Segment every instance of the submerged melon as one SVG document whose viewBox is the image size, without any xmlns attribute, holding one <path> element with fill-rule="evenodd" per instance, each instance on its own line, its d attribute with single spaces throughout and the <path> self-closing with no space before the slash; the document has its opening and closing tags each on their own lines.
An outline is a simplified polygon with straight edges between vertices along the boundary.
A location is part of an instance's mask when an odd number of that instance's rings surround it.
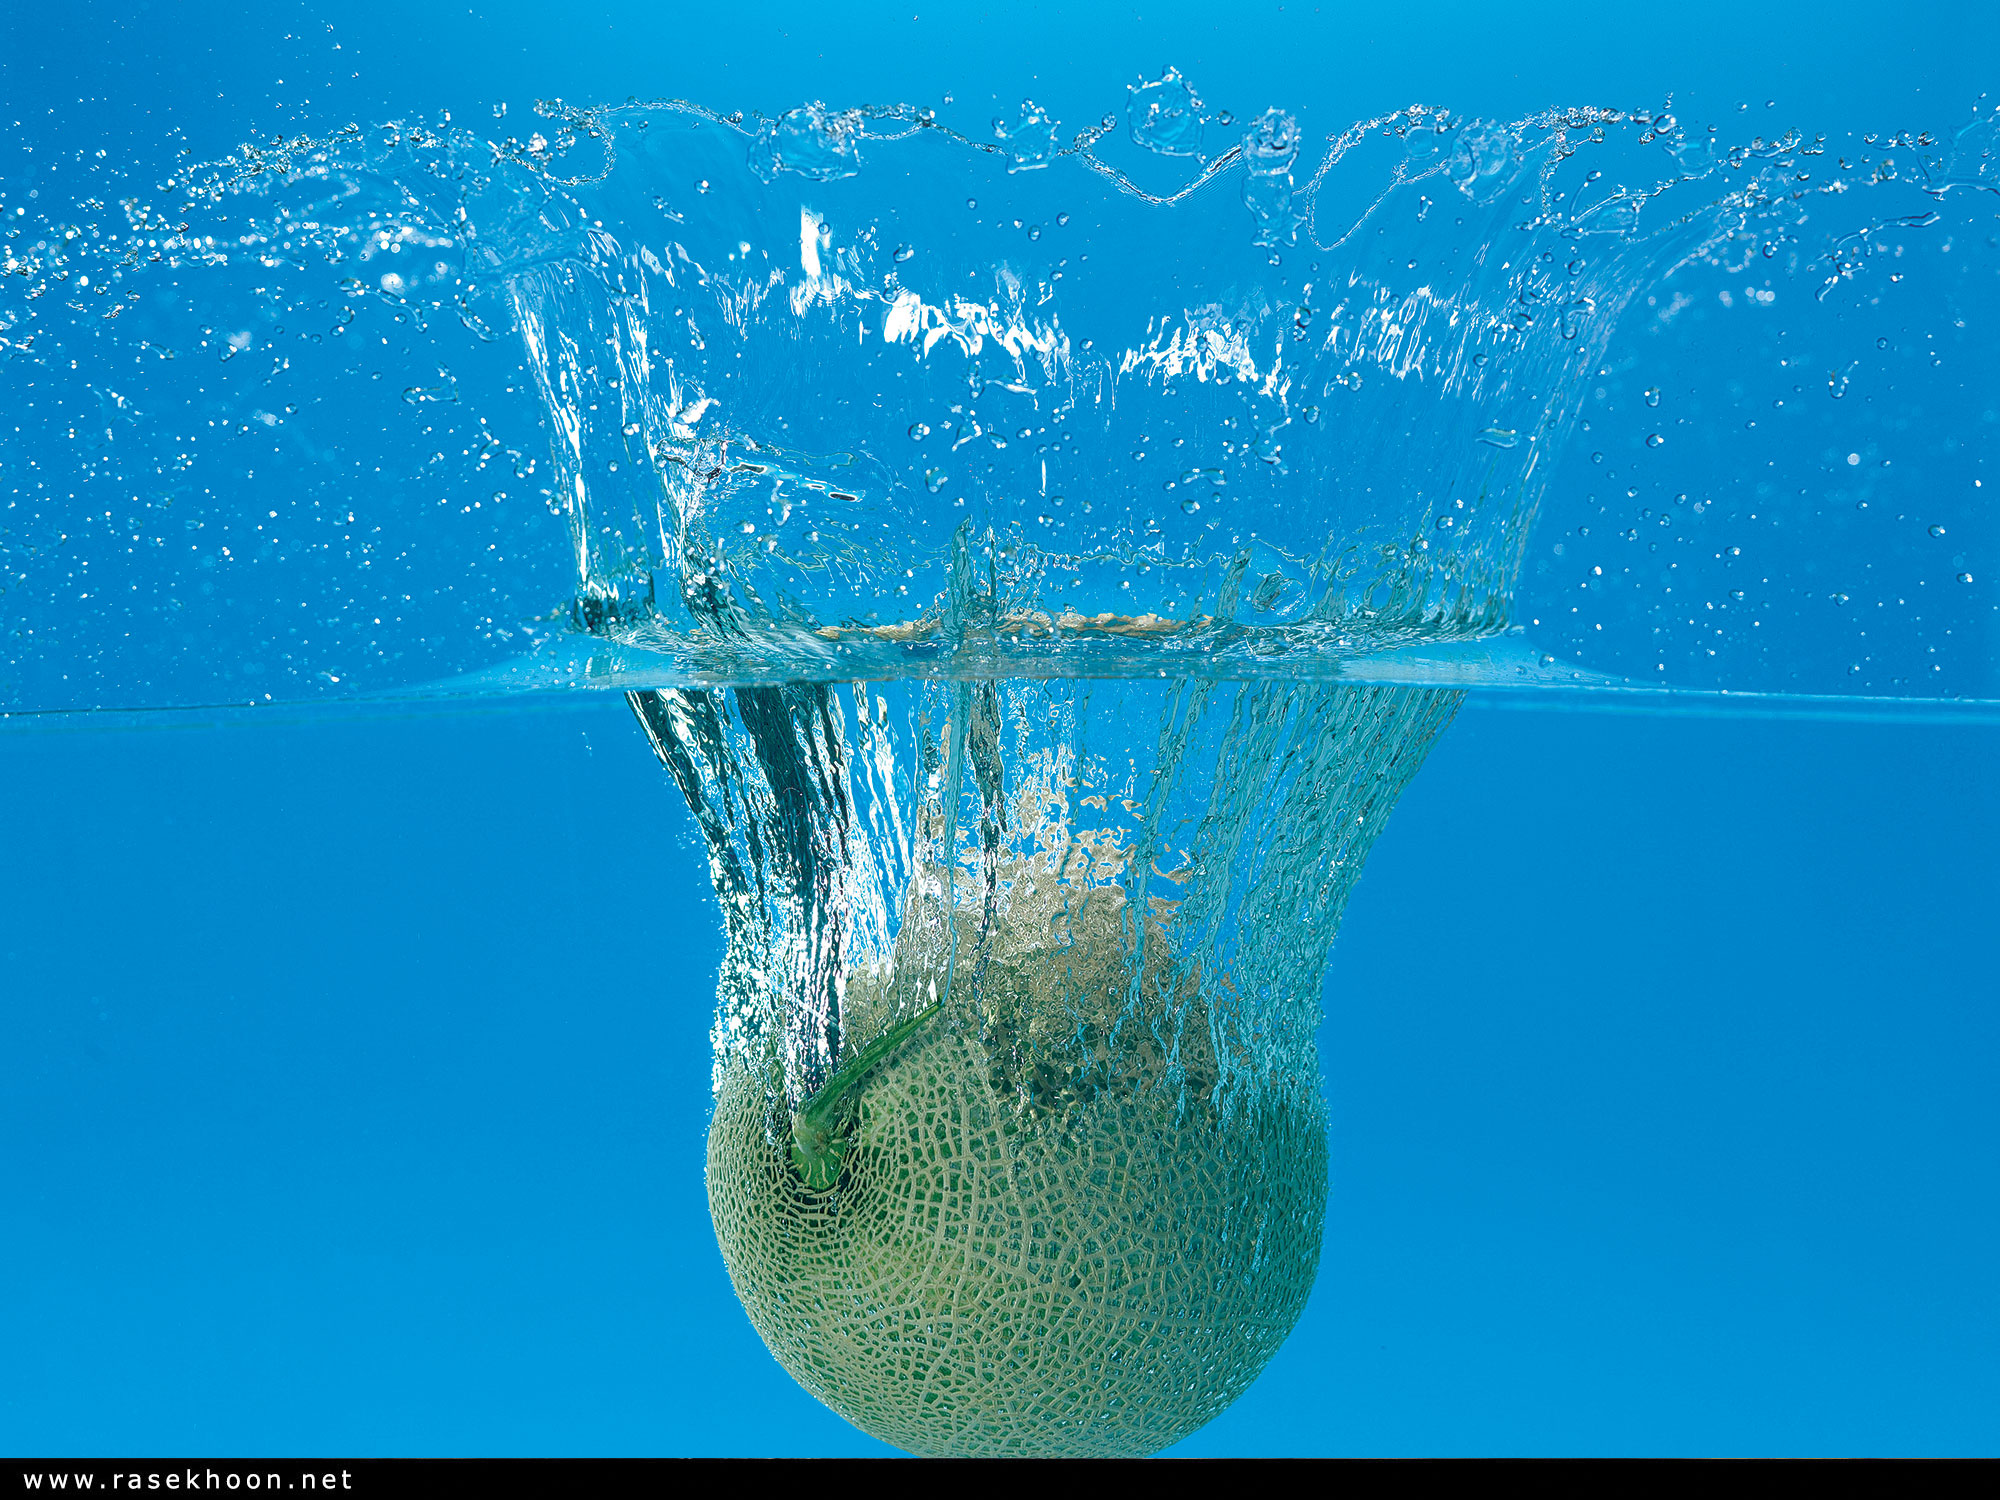
<svg viewBox="0 0 2000 1500">
<path fill-rule="evenodd" d="M 1024 1052 L 1018 1032 L 988 1006 L 985 1018 L 963 1006 L 905 1028 L 840 1099 L 838 1157 L 823 1173 L 809 1169 L 766 1075 L 738 1062 L 721 1074 L 708 1145 L 708 1187 L 712 1219 L 734 1289 L 774 1357 L 808 1390 L 858 1427 L 896 1446 L 925 1455 L 1144 1455 L 1175 1442 L 1221 1412 L 1260 1372 L 1293 1327 L 1313 1284 L 1321 1242 L 1327 1177 L 1323 1111 L 1315 1084 L 1222 1111 L 1163 1058 L 1149 1029 L 1132 1025 L 1119 1042 L 1093 1031 L 1086 1062 Z"/>
</svg>

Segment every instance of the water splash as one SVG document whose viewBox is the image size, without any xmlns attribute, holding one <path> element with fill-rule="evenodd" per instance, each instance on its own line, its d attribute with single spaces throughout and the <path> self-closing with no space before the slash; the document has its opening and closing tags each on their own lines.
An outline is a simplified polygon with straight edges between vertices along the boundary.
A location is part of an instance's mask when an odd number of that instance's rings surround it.
<svg viewBox="0 0 2000 1500">
<path fill-rule="evenodd" d="M 1917 235 L 1973 264 L 1989 250 L 1963 213 L 1993 185 L 1990 117 L 1948 137 L 1879 137 L 1853 160 L 1796 131 L 1734 147 L 1661 111 L 1557 110 L 1506 123 L 1414 107 L 1361 122 L 1309 150 L 1280 109 L 1235 130 L 1173 74 L 1133 93 L 1138 122 L 1184 144 L 1193 119 L 1231 143 L 1204 163 L 1138 148 L 1112 118 L 1070 138 L 1032 105 L 978 142 L 909 107 L 731 115 L 671 101 L 588 110 L 550 101 L 519 137 L 416 122 L 273 141 L 59 207 L 9 200 L 0 350 L 24 431 L 0 436 L 15 509 L 6 523 L 10 702 L 53 706 L 362 693 L 490 666 L 582 628 L 693 682 L 858 674 L 1184 670 L 1317 676 L 1408 643 L 1476 642 L 1578 610 L 1520 592 L 1537 518 L 1569 555 L 1635 529 L 1650 490 L 1633 478 L 1633 521 L 1617 513 L 1574 434 L 1622 379 L 1615 329 L 1642 305 L 1640 337 L 1698 328 L 1689 291 L 1713 277 L 1725 306 L 1765 306 L 1773 270 L 1859 297 Z M 1981 692 L 1992 675 L 1979 590 L 1928 607 L 1924 633 L 1870 639 L 1893 691 Z M 1633 594 L 1584 588 L 1573 660 L 1653 682 L 1647 631 L 1690 629 Z M 1701 650 L 1658 654 L 1668 683 L 1850 691 Z M 1724 454 L 1715 422 L 1692 434 L 1664 424 L 1651 474 Z M 1793 525 L 1763 576 L 1805 580 L 1827 529 Z M 1860 375 L 1835 329 L 1813 334 L 1817 378 L 1843 394 Z M 1924 197 L 1923 213 L 1868 213 L 1858 190 Z M 1937 516 L 1983 553 L 1992 527 L 1961 507 Z M 1971 281 L 1950 295 L 1967 339 L 1985 310 Z M 1817 650 L 1805 617 L 1778 603 L 1799 662 Z M 1772 610 L 1727 638 L 1763 648 Z M 1920 487 L 1970 497 L 1970 478 Z M 1140 185 L 1185 160 L 1179 184 Z"/>
</svg>

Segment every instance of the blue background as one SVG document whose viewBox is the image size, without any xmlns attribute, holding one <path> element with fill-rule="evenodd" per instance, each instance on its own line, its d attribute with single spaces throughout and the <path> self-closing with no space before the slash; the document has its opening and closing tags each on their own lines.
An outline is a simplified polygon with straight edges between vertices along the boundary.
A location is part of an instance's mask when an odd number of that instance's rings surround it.
<svg viewBox="0 0 2000 1500">
<path fill-rule="evenodd" d="M 0 1449 L 18 1452 L 874 1452 L 772 1364 L 729 1295 L 701 1201 L 707 1022 L 719 936 L 686 818 L 620 705 L 587 709 L 142 733 L 0 732 Z M 1334 1125 L 1334 1197 L 1321 1280 L 1303 1324 L 1263 1380 L 1185 1452 L 1992 1452 L 2000 1443 L 1997 1017 L 1990 918 L 2000 878 L 1994 728 L 1472 711 L 1445 738 L 1377 848 L 1334 956 L 1322 1048 Z M 1283 100 L 1314 130 L 1419 98 L 1495 115 L 1578 99 L 1676 102 L 1709 115 L 1774 96 L 1799 120 L 1885 130 L 1958 121 L 2000 57 L 2000 20 L 1975 5 L 1830 6 L 1808 18 L 1708 4 L 1595 18 L 1574 7 L 928 6 L 763 7 L 754 19 L 652 6 L 314 7 L 11 7 L 0 27 L 0 123 L 12 145 L 59 140 L 141 160 L 294 123 L 662 93 L 778 109 L 805 97 L 959 99 L 966 126 L 1027 91 L 1070 120 L 1115 107 L 1130 76 L 1175 61 L 1213 98 Z"/>
</svg>

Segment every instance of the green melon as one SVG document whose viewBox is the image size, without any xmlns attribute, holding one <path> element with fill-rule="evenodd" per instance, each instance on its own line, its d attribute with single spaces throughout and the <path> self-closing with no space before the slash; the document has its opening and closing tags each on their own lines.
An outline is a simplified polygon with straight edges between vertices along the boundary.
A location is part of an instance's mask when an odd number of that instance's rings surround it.
<svg viewBox="0 0 2000 1500">
<path fill-rule="evenodd" d="M 1139 1020 L 1070 1024 L 1052 1041 L 1046 987 L 1027 975 L 1011 987 L 993 971 L 980 999 L 885 1027 L 819 1097 L 824 1152 L 803 1151 L 770 1072 L 731 1062 L 721 1073 L 707 1151 L 711 1219 L 735 1290 L 773 1356 L 809 1391 L 867 1433 L 924 1455 L 1144 1455 L 1177 1441 L 1221 1412 L 1258 1375 L 1293 1327 L 1313 1284 L 1321 1241 L 1327 1180 L 1325 1126 L 1316 1082 L 1221 1111 L 1211 1100 L 1213 1072 L 1199 1057 L 1206 1024 L 1178 1028 L 1187 1045 L 1161 1042 L 1161 1027 Z"/>
</svg>

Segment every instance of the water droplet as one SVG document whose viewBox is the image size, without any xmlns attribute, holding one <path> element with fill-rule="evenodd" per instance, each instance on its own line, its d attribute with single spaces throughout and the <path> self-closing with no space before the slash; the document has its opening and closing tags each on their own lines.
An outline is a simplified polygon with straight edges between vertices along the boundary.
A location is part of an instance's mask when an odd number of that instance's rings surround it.
<svg viewBox="0 0 2000 1500">
<path fill-rule="evenodd" d="M 1032 225 L 1028 227 L 1027 236 L 1031 241 L 1037 241 L 1041 238 L 1043 231 L 1041 225 Z"/>
<path fill-rule="evenodd" d="M 1644 440 L 1649 448 L 1657 448 L 1663 445 L 1666 440 L 1661 433 L 1652 433 Z"/>
<path fill-rule="evenodd" d="M 1309 424 L 1317 423 L 1321 412 L 1317 406 L 1308 406 L 1302 409 L 1301 415 L 1304 421 Z"/>
<path fill-rule="evenodd" d="M 931 428 L 923 422 L 912 423 L 908 430 L 908 435 L 914 441 L 921 441 L 930 434 Z"/>
<path fill-rule="evenodd" d="M 1830 601 L 1837 606 L 1842 606 L 1849 602 L 1850 598 L 1848 594 L 1841 592 L 1836 592 L 1828 596 Z"/>
<path fill-rule="evenodd" d="M 1739 589 L 1729 590 L 1729 596 L 1733 601 L 1742 602 L 1746 596 L 1744 590 Z"/>
<path fill-rule="evenodd" d="M 704 179 L 698 182 L 696 191 L 700 194 L 706 194 L 710 191 L 711 185 L 708 180 Z"/>
<path fill-rule="evenodd" d="M 620 464 L 615 460 L 610 460 L 606 466 L 608 472 L 615 473 L 619 471 Z"/>
<path fill-rule="evenodd" d="M 1167 67 L 1158 80 L 1130 86 L 1126 116 L 1133 143 L 1163 155 L 1184 157 L 1200 155 L 1205 113 L 1202 102 L 1176 68 Z"/>
<path fill-rule="evenodd" d="M 1071 218 L 1068 212 L 1061 212 L 1056 217 L 1056 222 L 1059 227 L 1066 226 Z"/>
<path fill-rule="evenodd" d="M 1438 530 L 1442 531 L 1452 529 L 1455 525 L 1456 518 L 1451 515 L 1445 515 L 1437 518 L 1435 525 Z"/>
<path fill-rule="evenodd" d="M 1659 407 L 1661 399 L 1661 392 L 1659 388 L 1655 387 L 1647 389 L 1644 393 L 1645 404 L 1649 407 Z"/>
<path fill-rule="evenodd" d="M 1045 168 L 1056 151 L 1056 123 L 1045 111 L 1031 100 L 1023 100 L 1017 121 L 1011 125 L 1000 117 L 992 121 L 995 137 L 1007 151 L 1009 158 L 1008 173 Z"/>
<path fill-rule="evenodd" d="M 1968 571 L 1964 571 L 1957 574 L 1957 581 L 1963 584 L 1971 584 L 1974 580 L 1973 575 Z"/>
<path fill-rule="evenodd" d="M 976 198 L 968 198 L 966 201 L 966 207 L 970 210 L 976 210 L 978 205 Z"/>
<path fill-rule="evenodd" d="M 1601 464 L 1604 460 L 1604 454 L 1600 451 L 1596 451 L 1591 454 L 1591 462 L 1594 464 Z"/>
<path fill-rule="evenodd" d="M 1879 350 L 1886 350 L 1889 348 L 1889 341 L 1885 335 L 1876 339 L 1876 345 Z"/>
<path fill-rule="evenodd" d="M 1034 429 L 1031 427 L 1024 426 L 1017 431 L 1017 439 L 1025 440 L 1033 436 Z"/>
<path fill-rule="evenodd" d="M 1739 557 L 1741 554 L 1741 547 L 1732 545 L 1724 549 L 1726 554 L 1731 557 Z"/>
<path fill-rule="evenodd" d="M 1144 449 L 1134 449 L 1131 454 L 1131 458 L 1135 461 L 1142 461 L 1146 456 Z"/>
<path fill-rule="evenodd" d="M 742 535 L 754 535 L 756 531 L 755 523 L 747 520 L 740 523 L 739 529 Z"/>
<path fill-rule="evenodd" d="M 913 258 L 916 252 L 912 246 L 905 244 L 896 247 L 892 253 L 892 260 L 897 263 L 904 263 Z"/>
<path fill-rule="evenodd" d="M 624 436 L 630 437 L 639 435 L 642 430 L 642 424 L 636 421 L 626 423 L 622 429 Z"/>
<path fill-rule="evenodd" d="M 506 492 L 503 490 L 497 490 L 491 493 L 491 498 L 495 503 L 506 500 Z"/>
<path fill-rule="evenodd" d="M 1933 537 L 1943 537 L 1946 533 L 1946 528 L 1940 524 L 1933 524 L 1928 529 L 1928 534 Z"/>
<path fill-rule="evenodd" d="M 1189 496 L 1180 501 L 1180 510 L 1186 514 L 1193 514 L 1200 510 L 1200 503 L 1195 497 Z"/>
<path fill-rule="evenodd" d="M 933 493 L 939 493 L 948 481 L 949 477 L 945 470 L 932 468 L 926 471 L 924 478 L 927 489 Z"/>
</svg>

